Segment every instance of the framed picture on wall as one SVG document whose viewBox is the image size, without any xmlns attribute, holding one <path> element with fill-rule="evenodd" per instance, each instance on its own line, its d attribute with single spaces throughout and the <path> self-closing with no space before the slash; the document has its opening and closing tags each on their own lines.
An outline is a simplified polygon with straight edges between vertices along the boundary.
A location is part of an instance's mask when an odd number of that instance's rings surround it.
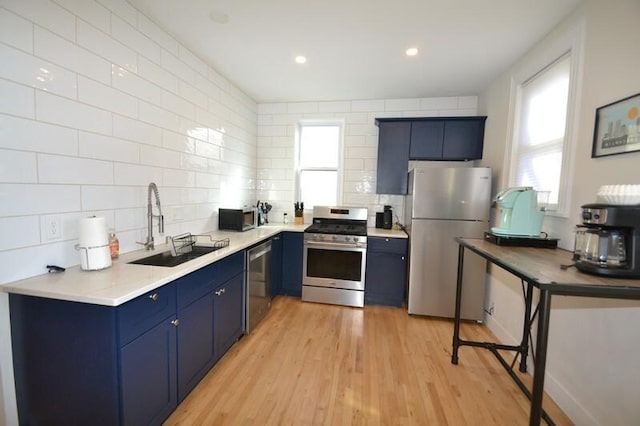
<svg viewBox="0 0 640 426">
<path fill-rule="evenodd" d="M 598 108 L 596 110 L 595 125 L 592 152 L 592 158 L 638 151 L 640 151 L 640 93 L 629 97 Z"/>
</svg>

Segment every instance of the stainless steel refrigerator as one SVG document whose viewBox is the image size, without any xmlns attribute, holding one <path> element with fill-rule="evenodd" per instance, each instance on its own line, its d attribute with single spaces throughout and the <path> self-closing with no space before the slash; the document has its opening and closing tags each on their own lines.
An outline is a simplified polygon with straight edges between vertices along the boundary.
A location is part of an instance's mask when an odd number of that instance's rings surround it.
<svg viewBox="0 0 640 426">
<path fill-rule="evenodd" d="M 410 239 L 409 259 L 408 314 L 454 318 L 457 270 L 458 246 L 454 237 L 483 238 L 483 232 L 488 230 L 491 198 L 491 169 L 476 167 L 440 167 L 436 168 L 416 168 L 409 172 L 409 187 L 404 206 L 405 222 Z M 461 311 L 462 318 L 479 321 L 483 320 L 486 261 L 466 250 L 463 275 L 464 290 Z"/>
</svg>

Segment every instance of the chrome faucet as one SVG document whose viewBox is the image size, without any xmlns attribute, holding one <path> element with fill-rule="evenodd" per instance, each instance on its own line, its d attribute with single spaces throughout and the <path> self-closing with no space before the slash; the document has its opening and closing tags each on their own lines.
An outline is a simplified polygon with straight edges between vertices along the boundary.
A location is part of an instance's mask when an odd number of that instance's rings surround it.
<svg viewBox="0 0 640 426">
<path fill-rule="evenodd" d="M 143 244 L 146 250 L 154 250 L 153 225 L 153 219 L 154 217 L 158 218 L 158 225 L 159 233 L 164 233 L 164 218 L 162 213 L 160 200 L 157 185 L 153 182 L 151 182 L 148 187 L 148 209 L 147 213 L 148 225 L 148 231 L 147 238 L 145 243 L 138 243 Z M 158 210 L 158 214 L 156 215 L 153 214 L 153 209 L 151 196 L 153 191 L 155 198 L 155 202 Z"/>
</svg>

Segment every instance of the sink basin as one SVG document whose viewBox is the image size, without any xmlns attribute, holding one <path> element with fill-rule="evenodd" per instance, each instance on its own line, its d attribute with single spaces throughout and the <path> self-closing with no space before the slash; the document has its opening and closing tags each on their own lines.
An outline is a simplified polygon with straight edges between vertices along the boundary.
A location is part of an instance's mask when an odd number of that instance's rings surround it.
<svg viewBox="0 0 640 426">
<path fill-rule="evenodd" d="M 217 250 L 222 247 L 202 246 L 193 246 L 191 252 L 176 256 L 172 256 L 170 251 L 168 251 L 156 254 L 143 258 L 128 262 L 130 264 L 135 264 L 155 266 L 172 267 L 194 259 Z"/>
</svg>

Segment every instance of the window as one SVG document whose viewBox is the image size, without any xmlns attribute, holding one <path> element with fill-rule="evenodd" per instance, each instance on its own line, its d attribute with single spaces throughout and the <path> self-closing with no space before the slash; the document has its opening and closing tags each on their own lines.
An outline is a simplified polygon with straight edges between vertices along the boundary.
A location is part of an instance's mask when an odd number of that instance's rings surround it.
<svg viewBox="0 0 640 426">
<path fill-rule="evenodd" d="M 341 178 L 340 167 L 341 163 L 342 131 L 343 126 L 339 123 L 333 122 L 316 122 L 312 123 L 300 123 L 298 134 L 297 194 L 296 200 L 304 202 L 306 210 L 316 205 L 340 205 L 340 186 Z"/>
<path fill-rule="evenodd" d="M 516 106 L 511 158 L 510 184 L 514 186 L 530 186 L 539 191 L 549 191 L 549 196 L 547 209 L 565 215 L 567 207 L 569 166 L 572 155 L 570 139 L 570 117 L 572 93 L 572 53 L 564 54 L 516 86 Z"/>
</svg>

